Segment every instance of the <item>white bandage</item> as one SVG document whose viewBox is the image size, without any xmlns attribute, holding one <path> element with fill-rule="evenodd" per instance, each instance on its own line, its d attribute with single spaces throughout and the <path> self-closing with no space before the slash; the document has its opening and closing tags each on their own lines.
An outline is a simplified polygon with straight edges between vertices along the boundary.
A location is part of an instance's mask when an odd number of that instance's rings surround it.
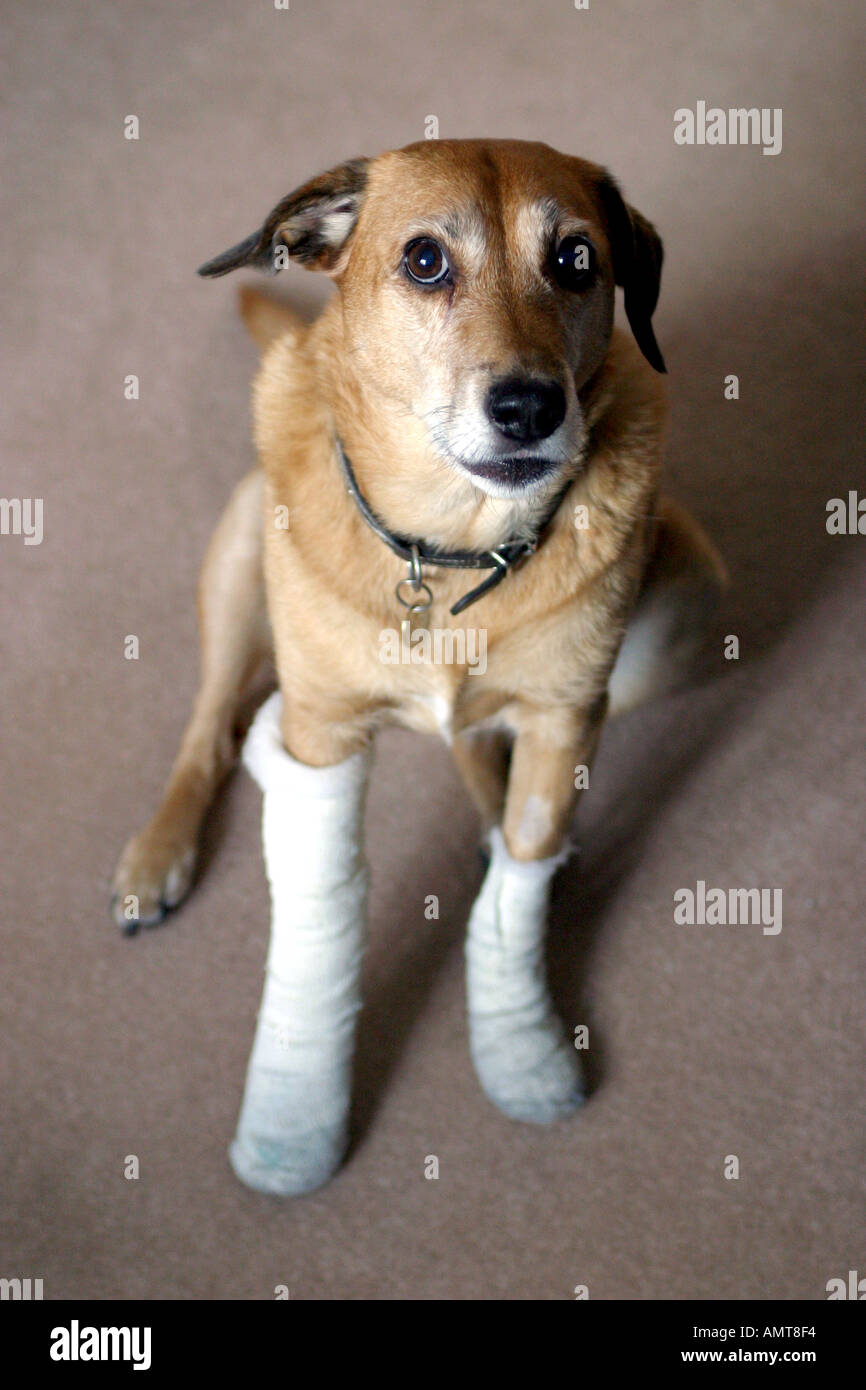
<svg viewBox="0 0 866 1390">
<path fill-rule="evenodd" d="M 363 854 L 363 810 L 370 763 L 369 749 L 333 766 L 318 768 L 299 763 L 284 748 L 280 728 L 281 699 L 277 693 L 258 711 L 245 743 L 242 759 L 264 792 L 262 834 L 272 905 L 271 935 L 264 990 L 236 1136 L 229 1152 L 236 1175 L 250 1187 L 282 1195 L 313 1191 L 329 1179 L 339 1165 L 347 1143 L 354 1033 L 360 1002 L 360 968 L 364 937 L 368 876 Z"/>
<path fill-rule="evenodd" d="M 536 1123 L 549 1123 L 574 1111 L 583 1100 L 578 1060 L 552 1007 L 546 983 L 544 947 L 550 886 L 555 871 L 568 853 L 535 862 L 519 862 L 510 857 L 500 830 L 494 829 L 490 835 L 491 861 L 482 887 L 471 913 L 466 944 L 469 1026 L 472 1057 L 482 1086 L 490 1099 L 510 1117 Z"/>
</svg>

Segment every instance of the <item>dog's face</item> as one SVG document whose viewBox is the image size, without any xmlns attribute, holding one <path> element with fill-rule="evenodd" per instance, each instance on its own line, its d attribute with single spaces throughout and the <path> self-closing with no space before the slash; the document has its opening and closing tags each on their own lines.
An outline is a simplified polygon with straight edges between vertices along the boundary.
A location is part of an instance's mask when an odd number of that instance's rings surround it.
<svg viewBox="0 0 866 1390">
<path fill-rule="evenodd" d="M 489 494 L 514 497 L 565 473 L 584 447 L 585 429 L 578 393 L 605 359 L 613 321 L 615 283 L 624 285 L 627 314 L 640 347 L 657 371 L 665 369 L 649 323 L 658 296 L 662 249 L 653 227 L 626 205 L 605 170 L 542 145 L 513 141 L 426 141 L 372 160 L 356 160 L 317 178 L 281 202 L 254 236 L 202 268 L 202 274 L 217 275 L 245 264 L 276 270 L 290 258 L 332 274 L 341 287 L 347 356 L 366 391 L 404 410 L 422 426 L 427 443 L 439 456 Z"/>
</svg>

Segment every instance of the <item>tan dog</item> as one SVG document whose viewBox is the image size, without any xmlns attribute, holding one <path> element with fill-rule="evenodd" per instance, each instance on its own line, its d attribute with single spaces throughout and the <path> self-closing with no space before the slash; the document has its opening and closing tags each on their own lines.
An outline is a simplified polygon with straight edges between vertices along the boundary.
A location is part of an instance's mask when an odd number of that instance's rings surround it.
<svg viewBox="0 0 866 1390">
<path fill-rule="evenodd" d="M 202 268 L 211 277 L 245 266 L 272 271 L 290 259 L 333 276 L 340 290 L 311 328 L 252 290 L 241 296 L 245 317 L 264 354 L 254 390 L 255 435 L 262 467 L 239 483 L 210 545 L 201 579 L 202 682 L 162 806 L 148 827 L 127 844 L 114 879 L 115 917 L 125 927 L 156 922 L 189 891 L 202 819 L 235 754 L 233 728 L 244 691 L 264 659 L 275 658 L 280 690 L 282 743 L 297 763 L 321 769 L 350 759 L 389 721 L 445 735 L 486 828 L 500 827 L 509 863 L 553 862 L 563 845 L 581 781 L 575 770 L 590 765 L 609 703 L 620 708 L 677 681 L 696 647 L 724 580 L 721 562 L 697 523 L 658 494 L 666 415 L 662 360 L 650 325 L 661 282 L 662 247 L 654 228 L 626 203 L 604 169 L 541 145 L 513 141 L 430 141 L 334 169 L 287 196 L 254 235 Z M 613 329 L 615 283 L 621 285 L 633 338 Z M 488 578 L 494 582 L 455 615 L 450 610 Z"/>
</svg>

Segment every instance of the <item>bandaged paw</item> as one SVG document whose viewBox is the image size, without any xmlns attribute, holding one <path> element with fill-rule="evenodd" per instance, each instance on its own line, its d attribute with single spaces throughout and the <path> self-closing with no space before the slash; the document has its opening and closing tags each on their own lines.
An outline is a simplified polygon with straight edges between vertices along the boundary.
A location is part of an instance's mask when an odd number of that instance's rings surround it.
<svg viewBox="0 0 866 1390">
<path fill-rule="evenodd" d="M 284 748 L 280 727 L 281 699 L 275 694 L 258 712 L 244 746 L 243 761 L 264 791 L 262 830 L 264 854 L 272 902 L 271 936 L 263 995 L 236 1136 L 229 1155 L 235 1174 L 251 1188 L 286 1195 L 312 1191 L 333 1176 L 347 1145 L 354 1028 L 360 1007 L 360 968 L 364 936 L 368 876 L 363 854 L 363 810 L 371 756 L 367 750 L 331 767 L 317 768 L 298 763 Z"/>
<path fill-rule="evenodd" d="M 573 1112 L 583 1100 L 579 1062 L 554 1011 L 546 983 L 544 948 L 551 879 L 566 855 L 525 863 L 511 858 L 500 831 L 495 829 L 490 836 L 491 860 L 479 895 L 471 911 L 466 946 L 470 1046 L 476 1071 L 487 1096 L 509 1117 L 534 1123 L 550 1123 Z"/>
</svg>

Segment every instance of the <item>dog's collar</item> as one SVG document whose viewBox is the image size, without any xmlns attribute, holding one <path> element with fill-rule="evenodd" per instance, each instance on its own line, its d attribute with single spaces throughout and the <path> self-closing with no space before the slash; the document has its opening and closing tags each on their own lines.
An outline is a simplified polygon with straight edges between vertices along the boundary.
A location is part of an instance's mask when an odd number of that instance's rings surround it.
<svg viewBox="0 0 866 1390">
<path fill-rule="evenodd" d="M 491 569 L 492 573 L 451 607 L 449 612 L 455 617 L 499 584 L 513 567 L 535 553 L 541 543 L 573 480 L 569 479 L 557 494 L 531 539 L 512 540 L 494 549 L 483 551 L 454 550 L 446 551 L 391 532 L 373 510 L 361 492 L 351 464 L 338 437 L 336 449 L 347 488 L 365 521 L 384 543 L 409 566 L 409 575 L 397 585 L 397 596 L 400 602 L 411 611 L 420 612 L 432 604 L 432 595 L 423 581 L 421 568 L 422 564 L 469 569 Z M 407 603 L 400 592 L 407 583 L 416 594 L 423 588 L 429 597 L 427 602 Z"/>
</svg>

